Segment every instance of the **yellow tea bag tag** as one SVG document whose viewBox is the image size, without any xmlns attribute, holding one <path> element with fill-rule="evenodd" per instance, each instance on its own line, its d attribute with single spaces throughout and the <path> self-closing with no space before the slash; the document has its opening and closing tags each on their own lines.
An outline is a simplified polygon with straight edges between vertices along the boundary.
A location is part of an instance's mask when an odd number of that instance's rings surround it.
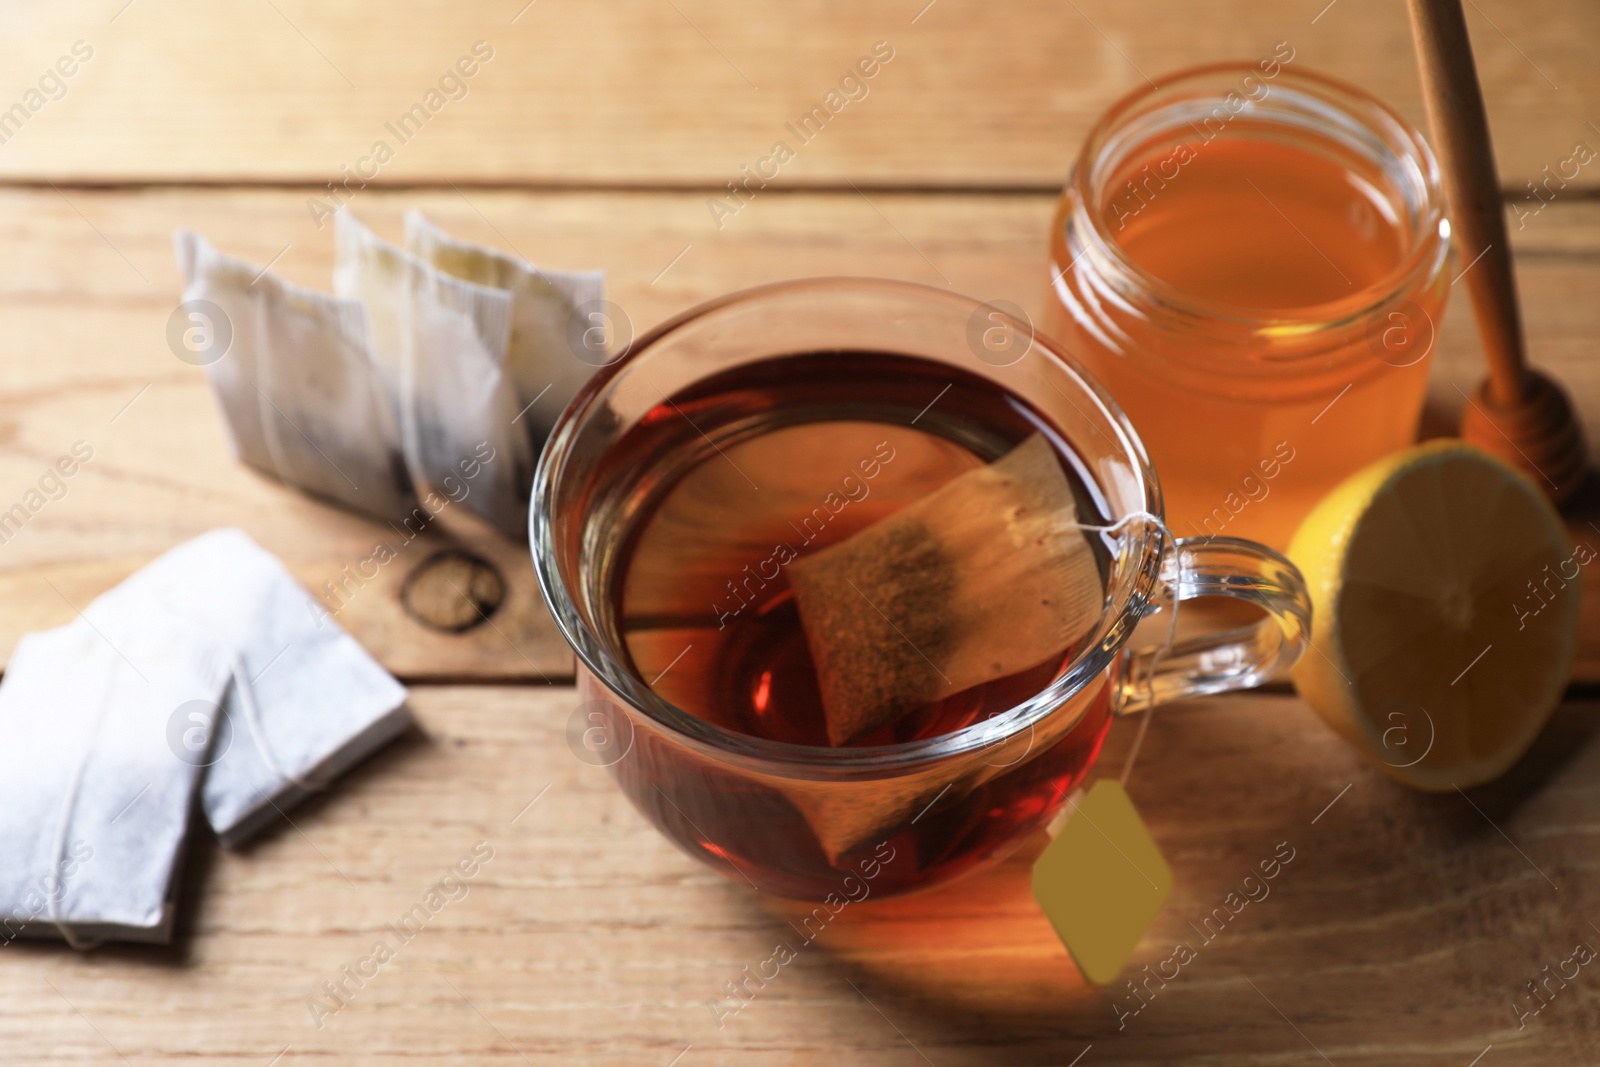
<svg viewBox="0 0 1600 1067">
<path fill-rule="evenodd" d="M 1115 979 L 1168 898 L 1172 887 L 1172 873 L 1120 782 L 1103 778 L 1073 805 L 1069 817 L 1034 865 L 1032 881 L 1034 895 L 1083 975 L 1090 982 L 1100 986 Z"/>
</svg>

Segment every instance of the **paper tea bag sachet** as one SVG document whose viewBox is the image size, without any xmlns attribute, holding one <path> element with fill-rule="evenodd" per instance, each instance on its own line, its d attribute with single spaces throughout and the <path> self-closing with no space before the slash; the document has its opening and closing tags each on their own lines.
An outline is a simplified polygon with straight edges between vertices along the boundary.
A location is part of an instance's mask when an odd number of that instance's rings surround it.
<svg viewBox="0 0 1600 1067">
<path fill-rule="evenodd" d="M 417 490 L 450 499 L 513 538 L 525 538 L 535 451 L 526 433 L 515 424 L 519 411 L 517 387 L 506 369 L 512 298 L 508 292 L 450 276 L 400 248 L 381 241 L 345 210 L 338 213 L 335 289 L 342 296 L 359 299 L 366 305 L 372 353 L 398 398 L 402 445 Z"/>
<path fill-rule="evenodd" d="M 569 332 L 575 317 L 604 299 L 604 271 L 563 272 L 542 269 L 498 250 L 452 238 L 418 212 L 410 211 L 405 220 L 407 248 L 434 267 L 456 277 L 510 292 L 512 300 L 512 320 L 505 368 L 517 388 L 519 421 L 536 449 L 542 445 L 557 418 L 600 362 L 591 355 L 587 361 L 574 352 Z"/>
<path fill-rule="evenodd" d="M 358 300 L 341 299 L 288 284 L 240 260 L 219 254 L 200 234 L 179 230 L 173 237 L 185 284 L 184 301 L 209 300 L 222 310 L 226 323 L 203 323 L 210 331 L 226 330 L 232 338 L 225 350 L 203 367 L 223 411 L 235 453 L 242 461 L 297 488 L 386 520 L 401 521 L 418 506 L 404 462 L 397 411 L 387 383 L 369 357 L 365 311 Z"/>
<path fill-rule="evenodd" d="M 203 760 L 179 759 L 172 744 L 189 727 L 186 710 L 211 713 L 222 699 L 230 672 L 216 649 L 182 639 L 167 628 L 135 624 L 95 626 L 81 618 L 66 627 L 22 637 L 0 685 L 0 891 L 0 944 L 17 936 L 65 938 L 75 946 L 107 939 L 164 942 L 170 940 L 176 875 Z"/>
<path fill-rule="evenodd" d="M 791 562 L 788 573 L 815 666 L 830 743 L 847 744 L 915 710 L 974 686 L 1031 668 L 1062 653 L 1091 630 L 1102 616 L 1104 595 L 1098 565 L 1078 521 L 1071 488 L 1048 442 L 1035 434 L 998 461 L 959 476 L 920 500 L 839 543 Z M 790 798 L 806 815 L 824 852 L 835 862 L 877 843 L 898 823 L 942 798 L 961 800 L 950 780 L 923 775 L 897 780 L 796 786 Z M 968 791 L 1005 772 L 1019 760 L 1001 756 L 966 771 L 961 788 Z"/>
<path fill-rule="evenodd" d="M 201 791 L 206 818 L 225 846 L 239 844 L 406 728 L 412 722 L 404 688 L 337 624 L 276 559 L 238 529 L 218 529 L 175 547 L 85 608 L 85 619 L 108 632 L 136 625 L 220 650 L 231 678 L 217 735 L 208 751 L 183 754 L 209 766 Z"/>
<path fill-rule="evenodd" d="M 835 545 L 794 561 L 788 571 L 816 670 L 831 744 L 846 744 L 910 712 L 974 686 L 1037 666 L 1084 636 L 1102 616 L 1103 591 L 1097 562 L 1077 520 L 1072 490 L 1048 441 L 1035 433 L 1000 460 L 957 477 L 928 496 Z"/>
</svg>

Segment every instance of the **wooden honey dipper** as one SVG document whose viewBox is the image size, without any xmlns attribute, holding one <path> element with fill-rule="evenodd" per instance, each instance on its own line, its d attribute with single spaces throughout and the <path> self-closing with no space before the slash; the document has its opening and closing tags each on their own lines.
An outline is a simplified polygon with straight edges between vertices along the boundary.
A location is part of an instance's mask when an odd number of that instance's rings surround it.
<svg viewBox="0 0 1600 1067">
<path fill-rule="evenodd" d="M 1434 146 L 1439 156 L 1456 250 L 1461 259 L 1490 373 L 1462 412 L 1461 436 L 1527 472 L 1556 504 L 1564 503 L 1579 489 L 1588 465 L 1582 427 L 1563 387 L 1528 364 L 1503 209 L 1485 110 L 1460 0 L 1408 0 L 1412 26 Z"/>
</svg>

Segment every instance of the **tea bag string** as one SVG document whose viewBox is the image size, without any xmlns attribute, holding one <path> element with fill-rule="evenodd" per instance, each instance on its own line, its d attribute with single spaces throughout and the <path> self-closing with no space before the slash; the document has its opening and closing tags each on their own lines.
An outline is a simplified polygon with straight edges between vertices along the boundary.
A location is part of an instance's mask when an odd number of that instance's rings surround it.
<svg viewBox="0 0 1600 1067">
<path fill-rule="evenodd" d="M 121 663 L 113 660 L 107 675 L 95 719 L 62 805 L 56 831 L 51 864 L 55 884 L 47 888 L 48 918 L 68 946 L 79 951 L 89 950 L 103 943 L 103 939 L 80 939 L 62 915 L 60 906 L 66 890 L 61 873 L 65 865 L 68 835 L 97 737 L 101 737 L 103 724 L 114 692 Z"/>
<path fill-rule="evenodd" d="M 217 651 L 225 653 L 232 680 L 233 697 L 223 712 L 231 717 L 236 711 L 241 714 L 249 731 L 256 750 L 269 772 L 307 792 L 317 792 L 327 788 L 326 784 L 315 782 L 302 778 L 280 765 L 270 746 L 253 693 L 253 683 L 240 652 L 235 648 L 222 648 Z M 181 624 L 184 631 L 199 644 L 216 646 L 215 641 L 190 621 L 184 620 Z M 174 611 L 172 618 L 177 621 L 183 617 Z"/>
<path fill-rule="evenodd" d="M 252 685 L 241 656 L 236 651 L 230 657 L 235 699 L 250 731 L 254 745 L 263 762 L 271 773 L 307 792 L 318 792 L 327 788 L 326 784 L 303 779 L 278 763 L 268 743 L 253 694 Z"/>
<path fill-rule="evenodd" d="M 257 406 L 263 442 L 278 478 L 286 484 L 296 489 L 306 491 L 294 475 L 281 439 L 278 418 L 289 421 L 266 392 L 275 385 L 269 377 L 271 360 L 256 359 L 253 364 L 255 379 L 251 384 L 257 395 Z M 264 306 L 259 308 L 256 318 L 257 335 L 255 349 L 257 353 L 270 351 L 266 334 L 269 309 Z"/>
<path fill-rule="evenodd" d="M 212 637 L 202 632 L 198 626 L 175 611 L 172 616 L 174 620 L 183 619 L 182 628 L 199 644 L 213 646 L 226 655 L 228 668 L 232 678 L 233 698 L 222 712 L 231 717 L 236 709 L 242 714 L 257 752 L 270 773 L 308 792 L 319 792 L 328 786 L 301 778 L 279 764 L 268 742 L 253 693 L 252 682 L 241 653 L 235 648 L 218 647 Z"/>
<path fill-rule="evenodd" d="M 1148 511 L 1140 510 L 1126 515 L 1114 523 L 1107 525 L 1075 524 L 1080 530 L 1114 534 L 1135 520 L 1141 520 L 1161 533 L 1164 560 L 1168 549 L 1173 553 L 1170 558 L 1176 561 L 1178 554 L 1176 539 L 1162 518 Z M 1161 661 L 1170 651 L 1176 639 L 1178 610 L 1180 602 L 1175 585 L 1170 581 L 1161 581 L 1172 603 L 1166 640 L 1153 652 L 1145 684 L 1148 691 L 1153 692 L 1154 682 Z M 1149 700 L 1119 777 L 1119 784 L 1125 786 L 1140 752 L 1154 712 L 1155 704 L 1153 700 Z"/>
<path fill-rule="evenodd" d="M 233 699 L 223 711 L 230 717 L 236 709 L 241 713 L 250 732 L 253 743 L 263 763 L 272 774 L 308 792 L 317 792 L 327 788 L 326 784 L 318 783 L 301 778 L 279 764 L 269 744 L 253 694 L 252 681 L 240 652 L 235 648 L 218 647 L 215 641 L 190 620 L 185 619 L 179 612 L 173 611 L 172 618 L 197 644 L 213 646 L 226 655 L 228 668 L 233 680 Z"/>
</svg>

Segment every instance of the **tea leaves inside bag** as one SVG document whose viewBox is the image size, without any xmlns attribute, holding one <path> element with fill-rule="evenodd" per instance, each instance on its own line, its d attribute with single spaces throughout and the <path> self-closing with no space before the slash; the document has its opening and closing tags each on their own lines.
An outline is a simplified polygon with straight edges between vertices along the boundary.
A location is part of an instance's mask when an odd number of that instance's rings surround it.
<svg viewBox="0 0 1600 1067">
<path fill-rule="evenodd" d="M 517 394 L 504 366 L 509 333 L 511 298 L 507 292 L 449 276 L 396 246 L 381 241 L 345 211 L 338 214 L 338 250 L 334 284 L 341 295 L 360 298 L 366 304 L 374 357 L 397 395 L 406 461 L 419 491 L 447 497 L 485 519 L 509 537 L 524 538 L 535 449 L 514 421 L 518 413 Z"/>
<path fill-rule="evenodd" d="M 404 520 L 419 505 L 404 464 L 396 406 L 385 379 L 368 354 L 367 317 L 359 301 L 331 296 L 289 284 L 247 263 L 221 254 L 199 233 L 179 230 L 174 236 L 186 301 L 211 301 L 226 315 L 231 344 L 203 367 L 224 415 L 234 451 L 242 461 L 292 486 L 383 519 Z"/>
<path fill-rule="evenodd" d="M 1023 671 L 1064 652 L 1099 620 L 1104 602 L 1098 565 L 1078 522 L 1072 490 L 1049 443 L 1036 433 L 995 463 L 959 476 L 930 495 L 840 543 L 796 560 L 789 572 L 817 674 L 831 744 L 840 745 L 870 733 L 909 712 L 988 681 Z"/>
<path fill-rule="evenodd" d="M 536 448 L 543 443 L 556 419 L 597 366 L 573 352 L 569 337 L 570 319 L 582 309 L 599 303 L 605 297 L 604 272 L 599 270 L 567 272 L 542 269 L 499 250 L 453 238 L 414 210 L 405 215 L 406 248 L 435 268 L 455 277 L 510 293 L 511 299 L 510 333 L 504 367 L 517 393 L 520 426 Z"/>
</svg>

